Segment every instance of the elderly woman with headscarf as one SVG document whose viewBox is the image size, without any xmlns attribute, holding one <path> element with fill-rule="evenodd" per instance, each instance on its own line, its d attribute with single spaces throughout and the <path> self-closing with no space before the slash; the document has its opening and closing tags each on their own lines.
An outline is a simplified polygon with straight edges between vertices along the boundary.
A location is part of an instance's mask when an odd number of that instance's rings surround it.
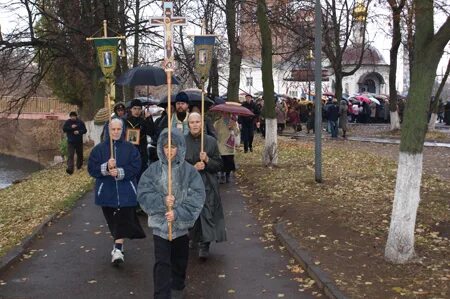
<svg viewBox="0 0 450 299">
<path fill-rule="evenodd" d="M 145 234 L 140 224 L 136 214 L 137 198 L 137 185 L 136 178 L 139 173 L 141 166 L 141 161 L 139 152 L 131 143 L 127 142 L 120 138 L 123 130 L 123 123 L 121 119 L 114 118 L 109 125 L 110 136 L 113 140 L 113 153 L 111 154 L 109 139 L 95 146 L 91 152 L 88 162 L 88 171 L 91 176 L 95 178 L 95 204 L 102 207 L 103 213 L 114 241 L 113 251 L 111 252 L 112 258 L 111 262 L 116 265 L 124 262 L 123 245 L 125 238 L 132 239 L 141 238 L 145 238 Z"/>
<path fill-rule="evenodd" d="M 201 145 L 201 133 L 202 126 L 200 113 L 192 112 L 189 116 L 188 122 L 189 124 L 189 134 L 185 135 L 186 147 L 186 160 L 195 167 L 200 174 L 205 186 L 206 200 L 200 216 L 190 234 L 193 242 L 199 244 L 199 258 L 206 259 L 209 255 L 210 242 L 221 242 L 226 241 L 226 234 L 223 209 L 219 189 L 217 174 L 222 168 L 222 161 L 216 139 L 205 134 L 204 137 L 204 147 L 202 152 Z"/>
</svg>

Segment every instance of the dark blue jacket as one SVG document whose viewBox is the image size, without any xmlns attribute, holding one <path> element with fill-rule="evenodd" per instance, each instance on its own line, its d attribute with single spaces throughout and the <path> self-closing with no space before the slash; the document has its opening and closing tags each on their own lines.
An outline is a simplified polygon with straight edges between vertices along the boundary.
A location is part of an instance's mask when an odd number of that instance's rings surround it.
<svg viewBox="0 0 450 299">
<path fill-rule="evenodd" d="M 139 152 L 133 144 L 122 140 L 114 141 L 113 150 L 115 154 L 116 164 L 120 175 L 116 178 L 110 176 L 107 170 L 107 162 L 110 158 L 110 150 L 109 139 L 94 147 L 89 157 L 88 164 L 88 171 L 91 176 L 96 178 L 95 187 L 95 204 L 100 206 L 113 207 L 129 207 L 137 205 L 136 197 L 137 191 L 137 186 L 136 177 L 139 173 L 141 168 L 141 160 Z"/>
<path fill-rule="evenodd" d="M 326 116 L 328 120 L 333 121 L 337 121 L 339 117 L 339 107 L 335 104 L 333 104 L 329 106 L 326 112 Z"/>
<path fill-rule="evenodd" d="M 63 126 L 63 130 L 67 135 L 67 139 L 68 143 L 73 143 L 71 144 L 79 143 L 79 144 L 83 142 L 82 137 L 83 134 L 86 134 L 87 131 L 84 122 L 78 119 L 74 120 L 70 119 L 67 119 Z M 73 128 L 72 127 L 73 124 L 77 125 L 77 127 Z M 74 134 L 75 130 L 79 132 L 79 134 Z"/>
</svg>

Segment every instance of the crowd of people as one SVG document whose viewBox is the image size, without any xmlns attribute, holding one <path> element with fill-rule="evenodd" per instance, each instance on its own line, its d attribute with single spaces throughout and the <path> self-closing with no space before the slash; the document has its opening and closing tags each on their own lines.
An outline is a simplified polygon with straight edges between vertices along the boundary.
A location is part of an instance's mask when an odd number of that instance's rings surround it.
<svg viewBox="0 0 450 299">
<path fill-rule="evenodd" d="M 223 242 L 227 240 L 224 215 L 219 188 L 219 184 L 225 184 L 230 182 L 231 173 L 236 169 L 234 158 L 239 135 L 243 135 L 242 139 L 245 143 L 247 150 L 252 151 L 254 117 L 245 118 L 227 113 L 221 113 L 205 119 L 205 133 L 201 149 L 202 119 L 198 107 L 190 105 L 189 98 L 183 91 L 176 95 L 171 124 L 171 146 L 168 141 L 168 117 L 165 109 L 159 117 L 152 115 L 139 99 L 135 99 L 126 107 L 122 102 L 114 105 L 112 119 L 104 124 L 101 142 L 94 147 L 89 156 L 87 168 L 88 172 L 95 180 L 95 204 L 101 208 L 113 240 L 111 255 L 111 263 L 116 266 L 125 262 L 124 245 L 126 239 L 137 239 L 147 237 L 138 218 L 138 207 L 148 215 L 148 226 L 152 229 L 155 261 L 153 268 L 154 298 L 181 298 L 185 284 L 186 273 L 190 249 L 198 249 L 198 258 L 209 259 L 211 243 Z M 64 126 L 64 130 L 71 138 L 70 143 L 77 155 L 77 167 L 82 168 L 82 153 L 79 149 L 78 142 L 82 145 L 81 137 L 86 131 L 84 124 L 71 113 L 71 118 Z M 66 170 L 69 174 L 73 173 L 74 162 L 73 155 Z M 249 105 L 256 105 L 249 100 Z M 169 180 L 169 163 L 171 167 Z M 169 223 L 171 228 L 169 238 Z"/>
<path fill-rule="evenodd" d="M 184 91 L 176 95 L 171 124 L 171 141 L 169 147 L 168 118 L 165 110 L 158 116 L 152 115 L 139 99 L 132 100 L 127 108 L 123 103 L 116 103 L 111 121 L 105 124 L 101 142 L 94 147 L 90 154 L 88 162 L 88 172 L 95 180 L 95 204 L 101 207 L 113 240 L 111 263 L 117 266 L 125 261 L 124 248 L 124 239 L 137 239 L 147 237 L 136 214 L 139 206 L 148 216 L 148 226 L 152 228 L 155 260 L 154 271 L 154 298 L 182 298 L 190 249 L 198 248 L 198 258 L 205 259 L 209 258 L 211 244 L 227 241 L 224 215 L 219 186 L 230 182 L 231 173 L 236 169 L 234 158 L 237 146 L 242 141 L 245 153 L 253 151 L 253 142 L 255 130 L 264 136 L 264 100 L 247 95 L 242 106 L 253 112 L 252 116 L 238 116 L 228 113 L 220 113 L 216 115 L 206 115 L 203 143 L 202 140 L 202 118 L 197 107 L 191 103 Z M 327 129 L 333 138 L 337 137 L 340 128 L 345 139 L 348 122 L 363 122 L 372 120 L 372 106 L 329 97 L 323 107 L 323 116 L 327 123 Z M 314 107 L 312 102 L 289 100 L 276 101 L 276 115 L 279 134 L 283 132 L 288 124 L 295 131 L 303 130 L 302 123 L 306 123 L 306 133 L 314 132 Z M 76 167 L 81 170 L 83 162 L 82 135 L 86 133 L 86 127 L 74 111 L 63 127 L 69 142 L 68 174 L 72 174 L 75 166 L 74 155 L 77 154 Z"/>
</svg>

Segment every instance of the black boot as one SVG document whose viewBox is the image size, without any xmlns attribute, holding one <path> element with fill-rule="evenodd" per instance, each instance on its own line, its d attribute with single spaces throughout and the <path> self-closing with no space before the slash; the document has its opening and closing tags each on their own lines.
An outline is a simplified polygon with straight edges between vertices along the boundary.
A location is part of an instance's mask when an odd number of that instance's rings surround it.
<svg viewBox="0 0 450 299">
<path fill-rule="evenodd" d="M 230 182 L 230 173 L 228 173 L 230 172 L 226 173 L 225 182 L 228 183 Z"/>
<path fill-rule="evenodd" d="M 208 242 L 201 242 L 203 243 L 199 243 L 199 258 L 203 259 L 207 259 L 209 256 L 209 247 L 210 243 Z"/>
</svg>

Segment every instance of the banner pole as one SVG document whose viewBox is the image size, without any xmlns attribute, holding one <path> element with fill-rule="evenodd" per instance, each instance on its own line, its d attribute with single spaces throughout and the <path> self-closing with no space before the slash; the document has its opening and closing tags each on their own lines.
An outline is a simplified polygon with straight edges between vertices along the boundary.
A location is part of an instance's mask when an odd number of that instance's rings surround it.
<svg viewBox="0 0 450 299">
<path fill-rule="evenodd" d="M 204 100 L 205 102 L 204 95 L 204 82 L 201 83 L 202 88 L 201 95 L 201 152 L 204 152 L 204 123 L 205 111 L 205 107 Z"/>
</svg>

